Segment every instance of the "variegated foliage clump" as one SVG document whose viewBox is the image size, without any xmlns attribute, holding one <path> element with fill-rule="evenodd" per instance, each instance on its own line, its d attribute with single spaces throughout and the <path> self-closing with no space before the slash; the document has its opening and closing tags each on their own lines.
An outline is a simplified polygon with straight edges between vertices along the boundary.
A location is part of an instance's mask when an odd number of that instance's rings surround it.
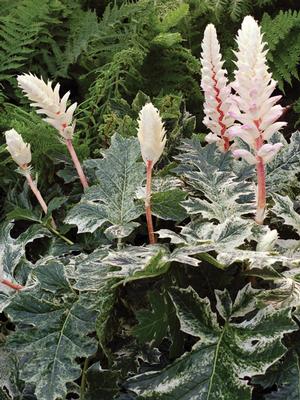
<svg viewBox="0 0 300 400">
<path fill-rule="evenodd" d="M 298 399 L 300 383 L 299 367 L 300 269 L 300 219 L 297 196 L 300 188 L 297 176 L 300 171 L 300 134 L 296 131 L 287 142 L 280 132 L 269 132 L 270 150 L 279 150 L 266 164 L 266 187 L 268 211 L 263 226 L 253 219 L 256 208 L 255 166 L 232 156 L 231 150 L 251 160 L 261 156 L 256 148 L 242 136 L 233 143 L 234 134 L 249 129 L 256 140 L 260 134 L 248 120 L 250 128 L 244 126 L 246 110 L 241 72 L 236 73 L 233 87 L 229 86 L 222 63 L 214 28 L 210 25 L 206 32 L 212 43 L 203 45 L 203 78 L 201 84 L 205 93 L 206 123 L 211 132 L 205 145 L 191 128 L 170 165 L 166 149 L 172 138 L 156 107 L 142 97 L 135 102 L 141 111 L 136 136 L 124 137 L 116 133 L 98 158 L 84 160 L 81 166 L 71 150 L 70 157 L 57 158 L 54 188 L 40 187 L 38 179 L 30 178 L 35 173 L 30 148 L 15 130 L 6 132 L 8 150 L 28 183 L 11 195 L 12 207 L 0 227 L 0 310 L 2 314 L 0 345 L 0 398 L 50 400 L 77 398 L 89 400 L 107 399 L 254 400 L 258 395 L 265 400 Z M 76 123 L 73 119 L 74 105 L 67 107 L 67 97 L 59 98 L 59 88 L 31 75 L 22 75 L 18 82 L 41 114 L 47 115 L 46 121 L 56 128 L 64 143 L 71 144 Z M 268 97 L 274 84 L 262 65 L 266 80 L 260 88 L 267 103 L 264 116 L 274 111 L 276 99 Z M 154 230 L 156 243 L 148 244 L 147 223 L 150 240 Z M 230 95 L 235 96 L 234 110 L 230 108 Z M 259 62 L 265 57 L 260 46 Z M 260 41 L 260 31 L 251 25 Z M 190 117 L 186 112 L 182 118 L 188 121 Z M 219 78 L 223 87 L 216 86 Z"/>
</svg>

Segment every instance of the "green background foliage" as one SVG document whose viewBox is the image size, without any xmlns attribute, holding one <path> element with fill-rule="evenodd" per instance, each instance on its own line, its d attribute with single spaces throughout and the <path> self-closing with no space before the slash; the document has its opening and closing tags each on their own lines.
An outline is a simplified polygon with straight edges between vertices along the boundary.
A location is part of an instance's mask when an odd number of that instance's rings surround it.
<svg viewBox="0 0 300 400">
<path fill-rule="evenodd" d="M 300 14 L 298 0 L 20 0 L 1 0 L 0 8 L 0 132 L 14 128 L 31 144 L 33 172 L 51 212 L 45 216 L 7 153 L 2 134 L 0 145 L 0 186 L 1 198 L 0 261 L 7 278 L 27 286 L 21 293 L 0 290 L 0 400 L 52 400 L 70 398 L 90 400 L 176 399 L 185 400 L 291 400 L 299 398 L 299 344 L 300 290 L 299 257 L 300 239 L 299 194 L 299 159 L 300 137 L 297 127 L 300 111 L 299 61 L 300 57 Z M 204 27 L 211 22 L 216 25 L 228 74 L 232 78 L 234 38 L 243 18 L 248 13 L 260 22 L 269 50 L 268 61 L 278 87 L 288 126 L 272 139 L 285 145 L 267 169 L 268 213 L 264 227 L 253 222 L 254 198 L 254 169 L 226 154 L 219 153 L 214 145 L 204 145 L 203 98 L 200 88 L 200 53 Z M 74 146 L 88 176 L 90 188 L 83 193 L 66 148 L 57 138 L 57 133 L 34 112 L 17 86 L 16 75 L 27 72 L 61 83 L 61 96 L 70 89 L 72 102 L 78 101 Z M 167 132 L 166 148 L 154 171 L 152 205 L 158 245 L 148 245 L 143 203 L 145 172 L 136 135 L 138 113 L 149 99 L 159 109 Z M 270 231 L 277 229 L 279 237 L 268 243 Z M 51 228 L 51 213 L 61 236 Z M 65 243 L 62 234 L 74 243 Z"/>
</svg>

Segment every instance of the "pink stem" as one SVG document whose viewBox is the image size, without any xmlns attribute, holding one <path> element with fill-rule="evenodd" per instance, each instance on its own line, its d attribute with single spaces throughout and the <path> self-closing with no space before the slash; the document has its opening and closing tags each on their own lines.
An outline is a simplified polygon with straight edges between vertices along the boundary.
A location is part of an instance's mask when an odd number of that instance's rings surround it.
<svg viewBox="0 0 300 400">
<path fill-rule="evenodd" d="M 29 172 L 26 176 L 28 183 L 32 191 L 35 195 L 45 214 L 47 214 L 48 210 L 48 208 L 40 192 L 37 187 L 33 181 L 31 176 Z"/>
<path fill-rule="evenodd" d="M 266 202 L 266 179 L 265 168 L 264 163 L 262 158 L 256 155 L 257 161 L 256 165 L 257 177 L 257 207 L 255 221 L 259 224 L 263 224 L 265 214 Z M 260 135 L 256 140 L 256 154 L 263 145 L 264 141 L 261 132 Z M 259 120 L 254 120 L 255 125 L 259 130 L 261 121 Z"/>
<path fill-rule="evenodd" d="M 66 139 L 66 144 L 69 152 L 73 161 L 74 165 L 76 169 L 82 185 L 84 189 L 88 188 L 90 186 L 89 185 L 78 158 L 72 143 L 72 139 Z"/>
<path fill-rule="evenodd" d="M 258 161 L 256 165 L 257 177 L 258 190 L 257 191 L 257 206 L 256 217 L 255 219 L 258 224 L 263 224 L 265 211 L 266 203 L 266 186 L 265 167 L 263 161 L 261 157 L 257 157 Z"/>
<path fill-rule="evenodd" d="M 150 244 L 155 244 L 156 240 L 154 234 L 153 224 L 151 210 L 151 188 L 152 168 L 152 162 L 151 160 L 147 160 L 146 168 L 147 172 L 146 179 L 146 195 L 145 204 L 146 216 L 148 232 L 149 240 Z"/>
<path fill-rule="evenodd" d="M 14 284 L 14 283 L 6 279 L 4 279 L 0 281 L 3 284 L 15 290 L 20 290 L 24 287 L 23 286 L 18 284 Z"/>
</svg>

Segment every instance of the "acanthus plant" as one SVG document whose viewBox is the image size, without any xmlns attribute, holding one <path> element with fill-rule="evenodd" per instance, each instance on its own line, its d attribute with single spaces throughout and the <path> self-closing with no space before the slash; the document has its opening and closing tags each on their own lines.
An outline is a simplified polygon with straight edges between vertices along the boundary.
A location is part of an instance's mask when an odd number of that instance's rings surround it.
<svg viewBox="0 0 300 400">
<path fill-rule="evenodd" d="M 139 123 L 138 134 L 138 138 L 140 143 L 142 156 L 146 166 L 146 185 L 145 206 L 149 240 L 152 245 L 156 242 L 154 234 L 153 224 L 151 210 L 151 185 L 152 171 L 154 166 L 161 156 L 165 147 L 166 139 L 165 135 L 166 133 L 158 111 L 153 105 L 152 103 L 148 103 L 140 110 L 138 125 Z"/>
<path fill-rule="evenodd" d="M 205 117 L 203 122 L 212 132 L 205 137 L 209 143 L 216 142 L 222 151 L 229 150 L 229 140 L 239 137 L 249 146 L 252 152 L 245 149 L 237 149 L 238 144 L 233 145 L 232 153 L 236 157 L 243 157 L 248 163 L 256 166 L 257 176 L 257 207 L 255 220 L 258 224 L 262 224 L 265 216 L 266 200 L 266 176 L 265 166 L 277 153 L 283 145 L 282 143 L 268 143 L 273 134 L 287 124 L 282 121 L 276 122 L 282 113 L 283 109 L 280 105 L 275 105 L 282 96 L 271 96 L 276 86 L 276 82 L 272 78 L 272 74 L 268 70 L 266 59 L 267 51 L 260 28 L 252 16 L 246 16 L 238 33 L 237 40 L 238 49 L 235 53 L 237 58 L 234 83 L 228 84 L 226 76 L 226 70 L 222 69 L 222 64 L 219 44 L 214 26 L 210 23 L 205 29 L 201 55 L 202 67 L 202 77 L 201 86 L 204 92 L 205 99 L 204 108 Z M 230 92 L 233 87 L 234 93 Z"/>
<path fill-rule="evenodd" d="M 269 72 L 266 60 L 267 49 L 260 28 L 252 16 L 246 16 L 237 37 L 238 51 L 235 53 L 237 57 L 235 75 L 235 79 L 232 85 L 236 94 L 232 97 L 233 103 L 232 109 L 230 113 L 238 123 L 230 129 L 231 137 L 239 137 L 248 144 L 253 153 L 244 149 L 234 150 L 233 154 L 238 157 L 243 157 L 248 163 L 256 166 L 257 176 L 257 199 L 256 222 L 262 224 L 265 216 L 266 200 L 266 177 L 265 166 L 277 153 L 283 147 L 282 143 L 268 143 L 273 134 L 286 125 L 286 122 L 276 122 L 283 112 L 282 106 L 276 104 L 282 96 L 271 96 L 276 87 L 276 81 L 273 80 L 271 72 Z"/>
<path fill-rule="evenodd" d="M 217 143 L 218 147 L 221 151 L 228 151 L 230 147 L 230 139 L 228 133 L 228 128 L 235 122 L 228 112 L 231 104 L 231 89 L 227 77 L 227 71 L 223 68 L 223 63 L 220 52 L 220 46 L 217 37 L 216 30 L 213 24 L 208 24 L 205 30 L 202 45 L 201 59 L 202 67 L 201 74 L 202 72 L 201 86 L 204 92 L 205 101 L 204 104 L 204 111 L 205 117 L 203 122 L 211 131 L 206 137 L 207 143 Z"/>
<path fill-rule="evenodd" d="M 159 109 L 144 99 L 138 104 L 137 133 L 132 131 L 132 137 L 113 136 L 109 148 L 101 151 L 102 158 L 85 161 L 87 180 L 77 158 L 71 153 L 85 191 L 80 198 L 61 185 L 60 192 L 69 195 L 54 219 L 76 244 L 64 239 L 52 226 L 43 225 L 33 212 L 10 213 L 12 221 L 0 225 L 1 281 L 12 289 L 0 292 L 0 309 L 16 325 L 6 338 L 5 354 L 10 360 L 12 374 L 4 373 L 0 364 L 0 395 L 21 398 L 28 391 L 39 400 L 53 400 L 77 397 L 90 400 L 121 397 L 148 399 L 250 400 L 254 385 L 263 387 L 266 381 L 257 374 L 278 373 L 292 351 L 295 371 L 300 360 L 295 348 L 287 349 L 291 336 L 297 334 L 300 304 L 299 264 L 300 220 L 291 200 L 281 195 L 279 186 L 272 193 L 274 204 L 270 211 L 276 216 L 271 227 L 254 223 L 250 215 L 255 209 L 252 170 L 233 157 L 243 157 L 258 168 L 268 162 L 282 144 L 265 143 L 284 123 L 274 121 L 282 107 L 274 105 L 279 97 L 270 97 L 275 85 L 267 71 L 260 28 L 251 17 L 246 17 L 238 37 L 241 55 L 232 88 L 228 82 L 223 67 L 215 29 L 211 24 L 206 28 L 202 48 L 202 87 L 205 93 L 205 122 L 212 131 L 203 147 L 197 137 L 184 140 L 176 157 L 177 167 L 170 172 L 169 165 L 152 179 L 153 168 L 162 155 L 168 136 Z M 76 103 L 67 108 L 68 93 L 60 100 L 59 88 L 32 75 L 18 76 L 18 82 L 40 113 L 47 115 L 46 121 L 56 128 L 70 150 L 74 132 L 73 114 Z M 15 130 L 6 132 L 7 147 L 51 223 L 50 203 L 46 204 L 32 178 L 30 147 Z M 295 133 L 280 154 L 270 165 L 278 176 L 291 174 L 293 181 L 300 164 L 300 134 Z M 280 396 L 299 388 L 299 378 L 279 381 L 277 389 Z M 293 230 L 293 240 L 281 240 L 276 218 L 282 218 Z M 252 152 L 236 148 L 240 141 L 230 143 L 238 134 Z M 253 78 L 258 84 L 253 92 L 245 84 Z M 263 284 L 251 279 L 253 289 L 247 275 L 259 276 Z M 248 56 L 244 52 L 247 41 L 253 41 Z M 141 203 L 145 174 L 146 163 L 146 192 Z M 158 218 L 157 229 L 153 227 L 152 214 Z M 147 221 L 148 240 L 143 223 L 144 213 Z M 26 219 L 30 226 L 18 224 L 18 220 Z M 16 238 L 15 226 L 22 231 Z M 257 223 L 262 213 L 260 202 Z M 15 355 L 20 361 L 13 365 Z"/>
<path fill-rule="evenodd" d="M 19 87 L 22 89 L 28 99 L 33 102 L 31 106 L 35 107 L 38 114 L 45 114 L 47 117 L 43 119 L 55 128 L 61 137 L 61 139 L 66 145 L 71 156 L 73 162 L 76 169 L 82 185 L 85 190 L 89 185 L 86 177 L 79 161 L 72 142 L 75 126 L 75 122 L 73 119 L 73 115 L 78 103 L 74 103 L 67 108 L 67 102 L 71 92 L 67 92 L 61 99 L 59 95 L 60 84 L 56 84 L 53 90 L 51 80 L 47 83 L 31 74 L 24 74 L 17 77 Z"/>
</svg>

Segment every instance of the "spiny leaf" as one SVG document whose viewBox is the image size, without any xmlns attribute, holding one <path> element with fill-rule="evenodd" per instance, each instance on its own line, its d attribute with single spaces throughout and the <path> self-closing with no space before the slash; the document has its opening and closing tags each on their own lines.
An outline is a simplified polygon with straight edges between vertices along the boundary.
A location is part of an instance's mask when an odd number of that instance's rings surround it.
<svg viewBox="0 0 300 400">
<path fill-rule="evenodd" d="M 259 373 L 264 373 L 267 368 L 285 353 L 285 348 L 281 342 L 284 332 L 290 332 L 298 328 L 291 318 L 290 312 L 286 309 L 276 310 L 269 308 L 261 310 L 250 320 L 246 319 L 240 323 L 233 323 L 227 318 L 224 327 L 218 327 L 216 316 L 211 310 L 207 299 L 201 299 L 192 288 L 186 289 L 173 289 L 171 293 L 183 331 L 201 339 L 193 346 L 192 350 L 161 371 L 147 372 L 129 379 L 128 384 L 129 388 L 144 399 L 166 399 L 177 398 L 183 400 L 194 398 L 200 400 L 231 399 L 250 400 L 251 396 L 251 389 L 245 379 Z"/>
<path fill-rule="evenodd" d="M 226 251 L 229 248 L 233 249 L 238 247 L 243 244 L 245 240 L 251 236 L 251 224 L 245 220 L 238 218 L 226 219 L 223 223 L 216 225 L 209 223 L 201 223 L 194 221 L 182 228 L 180 235 L 165 229 L 158 231 L 159 236 L 162 238 L 170 238 L 172 243 L 177 244 L 181 244 L 181 246 L 175 249 L 171 256 L 171 260 L 196 266 L 200 262 L 194 256 L 214 250 L 219 253 Z"/>
<path fill-rule="evenodd" d="M 134 138 L 123 138 L 116 134 L 112 139 L 111 147 L 104 154 L 104 158 L 99 161 L 97 166 L 96 175 L 99 181 L 99 185 L 91 187 L 82 198 L 80 202 L 71 209 L 65 221 L 70 224 L 74 224 L 78 226 L 78 232 L 93 232 L 98 228 L 104 224 L 109 225 L 105 232 L 109 238 L 120 238 L 128 236 L 138 224 L 133 221 L 142 214 L 143 208 L 134 202 L 135 193 L 142 184 L 144 176 L 144 165 L 137 160 L 140 158 L 140 151 L 138 141 Z"/>
<path fill-rule="evenodd" d="M 183 179 L 190 188 L 192 195 L 188 200 L 182 203 L 189 215 L 201 215 L 204 219 L 208 220 L 217 219 L 220 223 L 234 216 L 236 217 L 253 212 L 253 207 L 254 193 L 252 185 L 244 180 L 239 180 L 237 176 L 229 170 L 231 159 L 229 154 L 222 154 L 218 152 L 215 145 L 208 145 L 203 147 L 196 140 L 192 141 L 186 141 L 181 149 L 186 152 L 176 157 L 182 163 L 175 170 Z"/>
<path fill-rule="evenodd" d="M 95 341 L 86 335 L 94 331 L 95 313 L 87 309 L 84 301 L 62 283 L 61 277 L 65 274 L 61 263 L 57 263 L 55 275 L 53 272 L 53 262 L 44 264 L 37 276 L 40 280 L 35 288 L 29 291 L 23 291 L 13 298 L 10 304 L 5 310 L 9 317 L 13 319 L 17 325 L 17 330 L 9 338 L 7 346 L 15 351 L 20 358 L 26 360 L 21 367 L 21 378 L 27 382 L 35 384 L 35 395 L 46 400 L 54 400 L 58 398 L 65 398 L 67 391 L 66 384 L 78 378 L 82 370 L 75 360 L 79 357 L 87 357 L 97 350 Z M 58 291 L 63 289 L 62 294 L 58 297 Z"/>
<path fill-rule="evenodd" d="M 272 213 L 273 211 L 278 217 L 283 218 L 286 225 L 290 225 L 291 226 L 295 229 L 299 236 L 300 236 L 300 216 L 294 209 L 293 204 L 289 197 L 276 194 L 273 194 L 272 196 L 275 202 L 275 204 L 272 209 Z"/>
<path fill-rule="evenodd" d="M 296 176 L 300 169 L 300 132 L 297 131 L 292 134 L 289 145 L 281 133 L 275 133 L 271 139 L 273 143 L 281 142 L 284 146 L 276 156 L 271 162 L 267 164 L 266 184 L 269 192 L 274 192 L 279 193 L 283 191 L 288 189 L 288 187 L 294 185 L 296 180 Z"/>
</svg>

